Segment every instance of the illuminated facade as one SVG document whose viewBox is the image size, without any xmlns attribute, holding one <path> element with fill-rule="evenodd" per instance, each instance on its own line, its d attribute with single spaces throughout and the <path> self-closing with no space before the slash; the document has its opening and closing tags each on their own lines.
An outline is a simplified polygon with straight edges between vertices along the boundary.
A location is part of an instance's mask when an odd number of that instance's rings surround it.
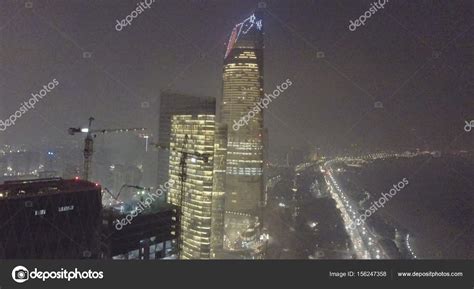
<svg viewBox="0 0 474 289">
<path fill-rule="evenodd" d="M 181 225 L 181 246 L 180 259 L 211 259 L 212 196 L 213 192 L 215 119 L 215 115 L 176 115 L 172 117 L 170 140 L 169 176 L 174 182 L 168 193 L 168 202 L 178 206 L 182 206 Z M 183 152 L 187 152 L 184 183 L 181 180 L 182 167 L 180 163 Z M 195 157 L 196 153 L 209 156 L 207 163 L 203 158 Z M 181 203 L 181 193 L 183 193 L 183 198 Z"/>
<path fill-rule="evenodd" d="M 170 144 L 171 123 L 173 115 L 196 115 L 201 114 L 206 115 L 210 114 L 214 115 L 216 110 L 216 99 L 209 97 L 204 98 L 167 91 L 162 91 L 160 95 L 159 114 L 159 128 L 157 133 L 160 144 L 167 146 Z M 168 181 L 169 177 L 169 152 L 166 150 L 158 150 L 158 175 L 157 186 L 161 185 Z"/>
<path fill-rule="evenodd" d="M 228 43 L 224 61 L 223 78 L 223 95 L 220 105 L 219 113 L 220 121 L 228 127 L 227 139 L 226 175 L 225 182 L 225 224 L 224 249 L 236 252 L 250 250 L 252 246 L 247 240 L 254 239 L 258 234 L 259 220 L 263 197 L 263 161 L 264 157 L 263 134 L 263 113 L 259 112 L 245 125 L 234 131 L 233 126 L 243 116 L 249 113 L 252 109 L 264 96 L 263 87 L 263 29 L 261 12 L 257 12 L 234 27 Z"/>
<path fill-rule="evenodd" d="M 223 250 L 224 224 L 225 200 L 225 188 L 226 166 L 227 142 L 227 127 L 224 125 L 216 123 L 214 151 L 214 181 L 213 185 L 212 208 L 211 244 L 211 258 L 221 258 Z"/>
</svg>

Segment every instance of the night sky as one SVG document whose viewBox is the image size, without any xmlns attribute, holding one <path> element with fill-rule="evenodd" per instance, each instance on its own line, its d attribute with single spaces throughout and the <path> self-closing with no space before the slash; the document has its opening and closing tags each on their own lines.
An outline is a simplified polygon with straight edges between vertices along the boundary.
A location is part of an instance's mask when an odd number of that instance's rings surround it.
<svg viewBox="0 0 474 289">
<path fill-rule="evenodd" d="M 289 146 L 298 147 L 318 146 L 326 153 L 363 150 L 428 148 L 435 149 L 473 149 L 473 135 L 464 131 L 465 120 L 474 120 L 473 37 L 473 1 L 390 1 L 353 32 L 348 29 L 349 23 L 369 9 L 371 1 L 314 0 L 268 1 L 264 21 L 265 37 L 265 92 L 269 93 L 288 78 L 294 84 L 271 104 L 265 112 L 265 126 L 269 128 L 271 154 L 286 151 Z M 249 16 L 258 5 L 258 1 L 240 0 L 215 1 L 211 0 L 158 0 L 120 32 L 115 30 L 115 25 L 137 7 L 137 1 L 113 0 L 35 0 L 31 9 L 21 0 L 0 0 L 0 119 L 5 120 L 25 101 L 55 78 L 61 83 L 13 126 L 0 133 L 0 143 L 16 144 L 55 143 L 68 144 L 74 140 L 67 134 L 67 127 L 85 125 L 89 116 L 96 117 L 96 127 L 146 127 L 156 133 L 158 117 L 158 102 L 160 91 L 166 89 L 198 96 L 220 97 L 222 89 L 222 69 L 225 45 L 233 26 Z M 374 102 L 382 102 L 384 108 L 374 108 Z"/>
</svg>

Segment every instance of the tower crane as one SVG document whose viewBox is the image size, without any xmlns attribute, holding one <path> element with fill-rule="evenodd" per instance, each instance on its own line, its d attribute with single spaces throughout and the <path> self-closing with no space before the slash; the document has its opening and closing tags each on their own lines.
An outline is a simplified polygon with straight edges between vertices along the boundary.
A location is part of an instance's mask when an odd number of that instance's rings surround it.
<svg viewBox="0 0 474 289">
<path fill-rule="evenodd" d="M 85 138 L 83 154 L 84 155 L 83 174 L 83 180 L 89 180 L 90 174 L 90 170 L 93 153 L 93 143 L 94 139 L 97 135 L 97 134 L 118 133 L 128 132 L 145 131 L 145 128 L 132 128 L 110 129 L 92 129 L 92 123 L 95 119 L 92 117 L 89 118 L 89 123 L 87 128 L 69 128 L 67 132 L 71 135 L 75 135 L 77 133 L 86 133 L 86 138 Z"/>
<path fill-rule="evenodd" d="M 180 219 L 180 231 L 178 235 L 178 258 L 182 257 L 181 256 L 182 244 L 183 244 L 182 233 L 183 225 L 182 227 L 183 219 L 183 200 L 185 196 L 185 184 L 187 177 L 187 161 L 188 157 L 204 161 L 204 163 L 208 163 L 210 154 L 206 153 L 203 154 L 198 152 L 190 152 L 187 148 L 189 136 L 186 133 L 181 149 L 170 148 L 168 145 L 157 143 L 150 143 L 160 149 L 169 150 L 174 151 L 180 153 L 180 171 L 179 175 L 180 183 L 180 194 L 178 210 L 178 215 Z"/>
</svg>

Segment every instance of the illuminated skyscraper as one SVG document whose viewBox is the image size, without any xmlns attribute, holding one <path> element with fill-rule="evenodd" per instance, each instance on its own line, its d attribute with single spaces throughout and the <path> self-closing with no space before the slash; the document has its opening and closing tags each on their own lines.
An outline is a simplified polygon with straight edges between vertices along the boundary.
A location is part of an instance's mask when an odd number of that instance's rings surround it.
<svg viewBox="0 0 474 289">
<path fill-rule="evenodd" d="M 206 115 L 210 114 L 214 115 L 216 110 L 216 99 L 209 97 L 204 98 L 167 91 L 162 91 L 160 96 L 159 113 L 159 122 L 158 139 L 159 143 L 167 147 L 170 143 L 171 120 L 174 115 L 195 115 L 202 114 Z M 160 150 L 158 153 L 158 175 L 157 186 L 164 184 L 169 178 L 169 152 L 166 150 Z"/>
<path fill-rule="evenodd" d="M 212 215 L 211 238 L 211 258 L 222 258 L 223 248 L 224 226 L 225 198 L 225 188 L 226 166 L 227 138 L 227 126 L 217 123 L 216 122 L 214 152 L 214 177 L 212 203 Z"/>
<path fill-rule="evenodd" d="M 230 37 L 225 55 L 223 74 L 223 95 L 219 109 L 220 122 L 227 125 L 227 146 L 225 192 L 225 225 L 224 248 L 231 251 L 248 255 L 244 252 L 252 251 L 253 243 L 258 237 L 258 230 L 261 220 L 259 216 L 262 210 L 263 190 L 263 112 L 254 113 L 253 109 L 264 96 L 263 85 L 263 24 L 260 10 L 235 26 Z M 245 115 L 250 116 L 247 123 L 239 127 L 235 125 Z"/>
<path fill-rule="evenodd" d="M 174 181 L 169 191 L 167 201 L 181 208 L 181 226 L 180 259 L 211 259 L 211 231 L 213 212 L 214 154 L 215 115 L 176 115 L 172 117 L 170 141 L 170 153 L 169 172 L 170 180 Z"/>
</svg>

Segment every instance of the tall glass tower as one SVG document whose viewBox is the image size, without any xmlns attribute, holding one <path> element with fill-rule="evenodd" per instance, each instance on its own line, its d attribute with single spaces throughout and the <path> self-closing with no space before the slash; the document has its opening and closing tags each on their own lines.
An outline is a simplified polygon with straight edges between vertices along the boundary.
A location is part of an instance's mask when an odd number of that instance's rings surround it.
<svg viewBox="0 0 474 289">
<path fill-rule="evenodd" d="M 257 114 L 253 109 L 264 96 L 263 85 L 263 29 L 262 12 L 258 11 L 235 26 L 228 42 L 224 60 L 223 77 L 223 93 L 218 112 L 221 123 L 227 125 L 227 142 L 225 188 L 225 216 L 224 249 L 246 256 L 248 252 L 252 252 L 258 242 L 259 230 L 261 220 L 260 216 L 263 197 L 263 114 L 260 110 Z M 247 123 L 239 127 L 234 126 L 244 116 L 249 116 Z"/>
<path fill-rule="evenodd" d="M 219 221 L 217 214 L 218 208 L 214 208 L 213 197 L 214 151 L 215 115 L 176 115 L 172 118 L 170 138 L 170 151 L 169 172 L 170 180 L 174 181 L 168 195 L 168 202 L 175 205 L 180 206 L 181 216 L 180 259 L 211 259 L 211 236 L 213 216 Z M 198 158 L 197 155 L 208 155 L 208 159 Z M 185 164 L 181 163 L 183 155 Z M 184 169 L 185 177 L 181 175 Z"/>
</svg>

